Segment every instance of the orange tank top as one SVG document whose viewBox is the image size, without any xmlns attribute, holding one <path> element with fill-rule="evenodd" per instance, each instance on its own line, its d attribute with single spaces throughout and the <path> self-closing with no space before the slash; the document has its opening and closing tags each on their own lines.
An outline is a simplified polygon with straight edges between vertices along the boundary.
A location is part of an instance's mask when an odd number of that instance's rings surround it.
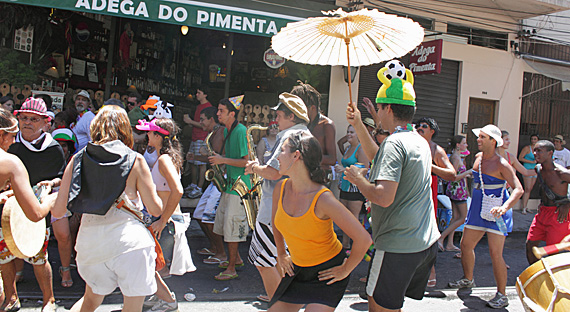
<svg viewBox="0 0 570 312">
<path fill-rule="evenodd" d="M 283 208 L 283 197 L 284 187 L 288 179 L 285 179 L 282 185 L 274 223 L 285 239 L 292 260 L 295 265 L 303 267 L 314 266 L 325 262 L 336 256 L 342 249 L 342 245 L 334 232 L 332 219 L 322 220 L 315 215 L 314 209 L 319 196 L 330 189 L 325 188 L 319 191 L 314 197 L 308 210 L 304 215 L 297 217 L 290 216 Z"/>
</svg>

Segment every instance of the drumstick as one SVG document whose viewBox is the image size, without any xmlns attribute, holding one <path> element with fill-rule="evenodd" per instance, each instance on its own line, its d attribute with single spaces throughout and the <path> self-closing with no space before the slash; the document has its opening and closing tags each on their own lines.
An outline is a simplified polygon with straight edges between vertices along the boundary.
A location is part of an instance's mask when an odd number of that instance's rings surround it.
<svg viewBox="0 0 570 312">
<path fill-rule="evenodd" d="M 565 242 L 542 247 L 533 247 L 532 250 L 534 255 L 539 259 L 545 256 L 554 254 L 566 249 L 570 248 L 570 242 Z"/>
</svg>

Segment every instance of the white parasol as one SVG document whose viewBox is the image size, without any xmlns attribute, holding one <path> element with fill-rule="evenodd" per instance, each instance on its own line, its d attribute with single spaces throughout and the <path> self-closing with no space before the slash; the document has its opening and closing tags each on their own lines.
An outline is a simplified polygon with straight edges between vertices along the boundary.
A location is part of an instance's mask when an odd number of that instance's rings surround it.
<svg viewBox="0 0 570 312">
<path fill-rule="evenodd" d="M 350 66 L 364 66 L 400 57 L 406 54 L 417 46 L 423 41 L 424 33 L 423 28 L 417 23 L 410 19 L 380 12 L 376 9 L 371 10 L 365 9 L 348 13 L 339 8 L 335 11 L 322 12 L 332 17 L 314 17 L 298 22 L 290 23 L 272 38 L 272 47 L 277 54 L 288 59 L 301 63 L 321 65 L 342 65 L 348 67 L 348 74 L 350 78 Z M 349 95 L 352 102 L 351 83 L 349 78 Z"/>
</svg>

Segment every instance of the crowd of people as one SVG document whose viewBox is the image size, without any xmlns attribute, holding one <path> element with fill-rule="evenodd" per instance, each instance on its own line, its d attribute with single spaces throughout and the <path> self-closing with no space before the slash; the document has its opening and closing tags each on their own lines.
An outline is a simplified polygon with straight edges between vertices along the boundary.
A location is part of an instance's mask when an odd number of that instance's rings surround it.
<svg viewBox="0 0 570 312">
<path fill-rule="evenodd" d="M 245 96 L 225 97 L 214 106 L 208 101 L 209 88 L 201 85 L 196 92 L 197 107 L 193 116 L 184 115 L 183 123 L 192 127 L 192 138 L 184 155 L 180 128 L 172 118 L 171 104 L 152 95 L 145 102 L 139 93 L 129 94 L 126 104 L 109 98 L 100 109 L 85 90 L 76 93 L 72 107 L 53 114 L 49 97 L 28 98 L 15 111 L 13 99 L 0 98 L 0 176 L 4 191 L 0 196 L 1 203 L 14 195 L 28 219 L 36 221 L 47 217 L 46 243 L 53 230 L 61 260 L 60 273 L 63 288 L 74 285 L 69 269 L 73 260 L 86 286 L 84 296 L 72 306 L 72 311 L 94 311 L 118 286 L 124 297 L 124 311 L 156 310 L 177 311 L 177 299 L 164 280 L 172 274 L 181 275 L 196 270 L 185 233 L 190 221 L 180 208 L 181 197 L 200 198 L 192 215 L 208 239 L 209 245 L 196 250 L 203 262 L 223 269 L 212 278 L 223 282 L 239 277 L 237 268 L 247 265 L 238 250 L 252 232 L 247 261 L 257 268 L 266 292 L 257 298 L 268 303 L 271 311 L 333 311 L 342 299 L 351 273 L 374 245 L 368 276 L 364 279 L 370 311 L 401 310 L 405 297 L 422 299 L 426 288 L 436 287 L 435 262 L 439 251 L 456 251 L 463 268 L 463 276 L 448 285 L 453 288 L 474 288 L 475 247 L 486 233 L 497 287 L 496 296 L 487 303 L 493 309 L 506 307 L 507 265 L 503 258 L 503 245 L 513 225 L 512 208 L 522 195 L 525 214 L 531 189 L 537 180 L 541 190 L 541 204 L 528 233 L 526 249 L 529 263 L 536 261 L 531 250 L 542 241 L 554 245 L 570 234 L 568 184 L 570 180 L 570 155 L 560 134 L 551 142 L 531 135 L 531 144 L 524 147 L 518 158 L 509 153 L 509 133 L 493 125 L 473 129 L 479 151 L 470 169 L 464 158 L 469 154 L 466 137 L 458 134 L 450 139 L 447 150 L 432 141 L 440 133 L 436 120 L 426 117 L 414 120 L 416 105 L 412 73 L 407 69 L 405 79 L 385 77 L 385 67 L 377 74 L 382 84 L 374 103 L 364 98 L 364 106 L 373 118 L 363 118 L 356 103 L 348 103 L 346 136 L 335 143 L 335 123 L 320 112 L 320 93 L 309 84 L 299 83 L 289 92 L 282 92 L 274 108 L 275 116 L 254 152 L 246 125 L 237 121 Z M 3 311 L 17 311 L 20 307 L 16 284 L 22 275 L 23 260 L 31 264 L 43 294 L 43 311 L 56 311 L 51 266 L 47 259 L 47 243 L 36 256 L 20 260 L 10 252 L 0 230 L 0 263 L 4 288 Z M 442 234 L 437 228 L 438 180 L 446 181 L 443 192 L 451 201 L 453 217 Z M 57 190 L 38 202 L 31 188 L 37 184 Z M 363 207 L 369 208 L 370 233 L 359 221 Z M 455 231 L 464 224 L 460 247 L 454 244 Z M 186 189 L 181 182 L 186 167 L 191 176 Z M 515 170 L 524 176 L 524 189 L 515 174 Z M 333 186 L 340 188 L 338 200 L 330 190 Z M 342 238 L 337 237 L 333 223 L 342 231 Z M 338 164 L 336 146 L 342 156 Z M 472 188 L 467 179 L 473 177 Z"/>
</svg>

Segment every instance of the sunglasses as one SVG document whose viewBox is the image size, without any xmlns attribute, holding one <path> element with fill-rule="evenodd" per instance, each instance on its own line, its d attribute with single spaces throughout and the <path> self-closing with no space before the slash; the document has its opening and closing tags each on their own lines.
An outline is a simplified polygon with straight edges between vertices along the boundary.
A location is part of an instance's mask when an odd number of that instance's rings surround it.
<svg viewBox="0 0 570 312">
<path fill-rule="evenodd" d="M 31 117 L 19 115 L 18 114 L 17 118 L 19 121 L 24 122 L 31 121 L 29 122 L 36 123 L 42 120 L 44 118 L 36 117 Z"/>
<path fill-rule="evenodd" d="M 425 124 L 418 124 L 420 125 L 416 125 L 416 129 L 421 129 L 419 128 L 428 129 L 429 127 L 429 125 Z"/>
<path fill-rule="evenodd" d="M 127 102 L 127 105 L 130 106 L 134 106 L 137 104 L 134 102 Z"/>
</svg>

